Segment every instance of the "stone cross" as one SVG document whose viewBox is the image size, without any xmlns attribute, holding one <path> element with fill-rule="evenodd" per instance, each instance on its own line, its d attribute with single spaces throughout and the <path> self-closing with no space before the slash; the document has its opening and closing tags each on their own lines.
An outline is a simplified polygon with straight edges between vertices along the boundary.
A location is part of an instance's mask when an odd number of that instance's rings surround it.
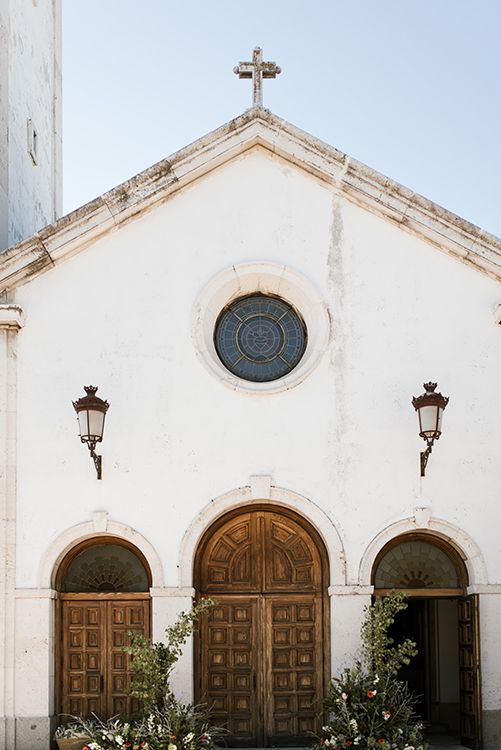
<svg viewBox="0 0 501 750">
<path fill-rule="evenodd" d="M 281 73 L 281 68 L 274 62 L 263 62 L 262 50 L 259 46 L 253 49 L 253 57 L 252 62 L 241 62 L 234 69 L 234 73 L 240 76 L 238 78 L 252 78 L 253 82 L 253 107 L 261 107 L 263 103 L 262 82 L 264 78 L 274 78 Z"/>
</svg>

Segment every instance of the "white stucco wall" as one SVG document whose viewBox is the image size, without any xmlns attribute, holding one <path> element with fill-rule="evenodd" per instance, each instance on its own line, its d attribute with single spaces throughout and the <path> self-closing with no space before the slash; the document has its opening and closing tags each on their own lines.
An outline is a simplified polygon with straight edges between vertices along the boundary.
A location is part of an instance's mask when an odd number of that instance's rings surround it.
<svg viewBox="0 0 501 750">
<path fill-rule="evenodd" d="M 161 563 L 166 587 L 178 587 L 180 550 L 185 532 L 211 500 L 248 483 L 251 475 L 269 475 L 273 486 L 286 488 L 306 498 L 335 523 L 346 561 L 347 596 L 332 597 L 333 666 L 342 666 L 356 645 L 354 635 L 370 592 L 359 579 L 361 562 L 372 540 L 387 527 L 414 516 L 415 507 L 428 507 L 431 518 L 463 531 L 481 555 L 486 580 L 470 580 L 470 585 L 501 583 L 500 509 L 501 463 L 498 458 L 501 426 L 498 377 L 501 367 L 501 330 L 493 323 L 492 310 L 500 300 L 499 284 L 380 218 L 347 201 L 326 184 L 258 147 L 194 184 L 148 214 L 95 242 L 79 255 L 17 290 L 16 301 L 24 309 L 26 325 L 18 335 L 18 370 L 17 589 L 36 589 L 46 550 L 65 530 L 89 520 L 100 509 L 138 532 L 155 549 Z M 326 302 L 331 322 L 331 339 L 317 367 L 306 380 L 289 391 L 273 394 L 236 393 L 215 378 L 198 360 L 193 340 L 193 304 L 213 276 L 235 264 L 257 261 L 285 264 L 306 277 Z M 80 444 L 72 404 L 88 384 L 99 385 L 98 395 L 110 401 L 103 446 L 103 480 L 98 482 L 86 448 Z M 420 480 L 417 419 L 410 401 L 431 378 L 451 400 L 444 417 L 444 432 L 431 457 L 425 478 Z M 173 599 L 156 602 L 158 631 L 173 617 Z M 501 673 L 501 654 L 489 650 L 491 672 Z M 189 694 L 190 668 L 178 680 L 184 694 Z M 190 594 L 179 592 L 182 607 Z"/>
<path fill-rule="evenodd" d="M 501 333 L 490 316 L 499 294 L 497 284 L 374 216 L 339 199 L 316 180 L 257 149 L 189 189 L 154 212 L 98 242 L 77 257 L 17 291 L 17 301 L 25 311 L 26 325 L 19 337 L 19 532 L 18 586 L 35 586 L 36 567 L 49 538 L 103 508 L 145 534 L 162 555 L 167 585 L 176 585 L 177 544 L 165 544 L 165 533 L 178 541 L 196 513 L 210 498 L 247 483 L 250 474 L 270 474 L 275 485 L 291 488 L 337 515 L 347 547 L 348 582 L 357 582 L 359 561 L 367 544 L 381 529 L 426 504 L 434 515 L 466 529 L 484 551 L 491 582 L 496 580 L 496 560 L 499 553 L 497 485 L 501 475 L 496 450 L 499 426 L 495 395 L 501 352 Z M 215 273 L 235 263 L 262 259 L 286 264 L 306 275 L 327 302 L 333 327 L 328 351 L 307 381 L 288 392 L 270 396 L 233 393 L 208 373 L 196 358 L 190 330 L 193 300 Z M 111 402 L 103 447 L 104 481 L 97 483 L 85 448 L 78 443 L 71 403 L 88 383 L 99 384 L 99 394 Z M 410 400 L 431 377 L 452 400 L 444 416 L 444 435 L 435 448 L 424 481 L 419 478 L 417 422 Z"/>
<path fill-rule="evenodd" d="M 0 250 L 25 238 L 52 221 L 61 214 L 61 75 L 60 71 L 61 17 L 60 0 L 42 0 L 35 2 L 28 0 L 0 0 Z M 35 166 L 28 152 L 27 123 L 30 118 L 37 133 L 37 163 Z"/>
</svg>

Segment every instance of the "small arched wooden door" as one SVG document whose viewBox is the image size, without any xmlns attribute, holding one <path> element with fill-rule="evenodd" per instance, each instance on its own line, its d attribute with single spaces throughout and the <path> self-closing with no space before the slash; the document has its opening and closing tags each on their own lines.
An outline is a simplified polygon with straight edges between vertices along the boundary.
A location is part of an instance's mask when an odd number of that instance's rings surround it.
<svg viewBox="0 0 501 750">
<path fill-rule="evenodd" d="M 115 715 L 132 716 L 139 710 L 138 701 L 129 695 L 131 669 L 129 656 L 122 649 L 129 641 L 127 631 L 137 630 L 148 636 L 150 632 L 150 572 L 146 561 L 137 548 L 110 536 L 86 541 L 72 549 L 63 562 L 58 572 L 57 586 L 59 590 L 58 627 L 59 632 L 57 661 L 58 713 L 84 717 L 93 714 L 105 719 Z"/>
<path fill-rule="evenodd" d="M 212 708 L 214 723 L 226 726 L 229 733 L 225 743 L 237 747 L 251 747 L 310 744 L 312 733 L 319 730 L 321 702 L 328 677 L 329 660 L 326 588 L 327 557 L 322 541 L 312 527 L 297 515 L 287 510 L 259 506 L 247 511 L 237 510 L 226 515 L 211 526 L 202 539 L 195 561 L 197 595 L 213 597 L 217 602 L 202 623 L 197 641 L 196 657 L 197 669 L 195 679 L 197 699 L 208 703 Z"/>
</svg>

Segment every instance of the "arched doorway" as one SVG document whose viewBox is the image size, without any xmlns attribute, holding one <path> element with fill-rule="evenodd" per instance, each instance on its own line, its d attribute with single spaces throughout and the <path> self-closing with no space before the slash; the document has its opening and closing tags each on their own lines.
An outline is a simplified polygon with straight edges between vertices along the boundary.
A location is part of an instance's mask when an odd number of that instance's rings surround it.
<svg viewBox="0 0 501 750">
<path fill-rule="evenodd" d="M 393 590 L 404 591 L 408 597 L 408 607 L 400 615 L 394 625 L 393 636 L 400 641 L 407 636 L 417 643 L 418 655 L 400 673 L 418 699 L 417 710 L 429 728 L 431 741 L 434 733 L 456 735 L 466 747 L 479 748 L 481 743 L 480 651 L 479 646 L 478 597 L 474 595 L 465 596 L 469 578 L 460 552 L 447 541 L 429 532 L 403 534 L 387 543 L 377 556 L 373 568 L 372 580 L 375 596 L 382 596 Z"/>
<path fill-rule="evenodd" d="M 310 744 L 311 734 L 319 729 L 317 716 L 329 674 L 329 652 L 326 550 L 317 532 L 300 516 L 286 509 L 264 505 L 229 512 L 210 526 L 200 542 L 195 559 L 195 583 L 198 596 L 210 596 L 218 601 L 201 627 L 196 643 L 196 664 L 195 683 L 197 699 L 209 703 L 213 708 L 214 722 L 228 727 L 227 745 L 238 747 L 251 747 Z"/>
<path fill-rule="evenodd" d="M 132 716 L 138 709 L 137 701 L 128 694 L 130 675 L 130 657 L 123 652 L 129 630 L 138 630 L 146 635 L 150 635 L 150 593 L 151 577 L 149 567 L 144 557 L 138 549 L 122 540 L 108 535 L 87 540 L 75 546 L 64 559 L 57 573 L 56 584 L 59 594 L 59 604 L 57 616 L 57 704 L 59 713 L 85 717 L 93 714 L 105 718 L 115 715 Z"/>
</svg>

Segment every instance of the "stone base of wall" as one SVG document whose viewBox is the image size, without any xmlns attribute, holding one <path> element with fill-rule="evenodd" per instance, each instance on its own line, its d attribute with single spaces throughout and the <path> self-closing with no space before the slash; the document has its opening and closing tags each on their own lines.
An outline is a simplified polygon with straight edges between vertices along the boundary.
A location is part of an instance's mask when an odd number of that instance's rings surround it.
<svg viewBox="0 0 501 750">
<path fill-rule="evenodd" d="M 15 721 L 15 750 L 48 750 L 51 746 L 51 741 L 55 727 L 54 722 L 54 717 L 17 717 Z"/>
<path fill-rule="evenodd" d="M 482 711 L 483 725 L 484 748 L 490 750 L 501 750 L 501 710 Z"/>
</svg>

